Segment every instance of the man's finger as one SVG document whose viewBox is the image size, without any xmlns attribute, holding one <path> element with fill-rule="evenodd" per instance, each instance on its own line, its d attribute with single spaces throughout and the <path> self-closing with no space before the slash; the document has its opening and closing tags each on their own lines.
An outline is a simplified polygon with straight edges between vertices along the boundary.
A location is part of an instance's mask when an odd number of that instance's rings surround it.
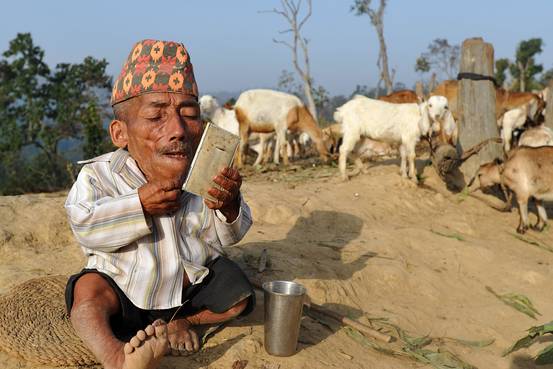
<svg viewBox="0 0 553 369">
<path fill-rule="evenodd" d="M 236 181 L 229 179 L 226 177 L 219 175 L 218 175 L 213 178 L 213 182 L 230 192 L 234 191 L 238 188 L 238 184 Z"/>
<path fill-rule="evenodd" d="M 222 202 L 227 202 L 232 198 L 232 194 L 230 192 L 213 187 L 208 190 L 208 194 L 209 194 L 217 200 L 221 201 Z"/>
<path fill-rule="evenodd" d="M 193 351 L 198 351 L 200 347 L 199 337 L 198 336 L 195 332 L 191 332 L 191 335 L 193 343 Z"/>
<path fill-rule="evenodd" d="M 222 202 L 216 202 L 206 199 L 204 199 L 204 202 L 208 208 L 214 210 L 218 209 L 222 206 Z"/>
<path fill-rule="evenodd" d="M 182 192 L 180 189 L 176 189 L 174 190 L 168 191 L 161 193 L 161 198 L 166 201 L 177 201 L 179 198 Z"/>
<path fill-rule="evenodd" d="M 188 337 L 185 338 L 185 349 L 188 351 L 193 351 L 193 343 L 189 334 Z"/>
<path fill-rule="evenodd" d="M 222 170 L 222 174 L 227 177 L 233 180 L 241 180 L 241 175 L 240 175 L 238 170 L 234 168 L 226 167 Z"/>
</svg>

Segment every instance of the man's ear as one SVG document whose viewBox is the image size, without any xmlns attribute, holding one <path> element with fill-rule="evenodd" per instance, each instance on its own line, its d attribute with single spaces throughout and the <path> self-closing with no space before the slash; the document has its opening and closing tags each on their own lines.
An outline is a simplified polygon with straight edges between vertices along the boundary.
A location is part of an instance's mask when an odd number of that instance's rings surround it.
<svg viewBox="0 0 553 369">
<path fill-rule="evenodd" d="M 118 120 L 112 120 L 109 127 L 109 131 L 113 144 L 117 147 L 122 148 L 126 148 L 128 144 L 128 137 L 127 126 L 126 122 Z"/>
</svg>

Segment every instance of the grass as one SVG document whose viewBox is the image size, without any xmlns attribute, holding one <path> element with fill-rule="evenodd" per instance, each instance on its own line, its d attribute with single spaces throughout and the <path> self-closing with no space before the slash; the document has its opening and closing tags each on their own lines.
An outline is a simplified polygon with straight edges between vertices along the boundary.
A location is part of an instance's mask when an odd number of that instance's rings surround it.
<svg viewBox="0 0 553 369">
<path fill-rule="evenodd" d="M 494 291 L 490 286 L 486 286 L 486 290 L 493 294 L 497 298 L 507 305 L 528 316 L 533 319 L 537 319 L 535 315 L 541 315 L 537 309 L 534 306 L 530 299 L 524 295 L 515 293 L 499 294 Z"/>
<path fill-rule="evenodd" d="M 457 233 L 448 234 L 444 233 L 442 233 L 432 229 L 429 231 L 440 236 L 448 238 L 454 239 L 461 242 L 465 242 L 466 240 L 463 236 Z"/>
<path fill-rule="evenodd" d="M 381 329 L 385 329 L 390 330 L 386 333 L 393 335 L 396 339 L 388 344 L 377 343 L 369 339 L 358 331 L 350 327 L 345 327 L 344 330 L 349 337 L 363 346 L 392 357 L 402 358 L 415 361 L 429 365 L 436 369 L 475 369 L 475 367 L 464 361 L 452 352 L 445 348 L 445 344 L 450 342 L 474 348 L 479 348 L 487 346 L 493 343 L 494 339 L 481 341 L 471 341 L 446 337 L 431 337 L 427 335 L 418 337 L 412 336 L 398 326 L 389 322 L 387 318 L 368 318 L 369 322 Z"/>
<path fill-rule="evenodd" d="M 517 341 L 501 355 L 504 356 L 521 349 L 530 347 L 534 343 L 541 337 L 546 334 L 550 334 L 553 333 L 553 322 L 549 322 L 549 323 L 539 326 L 532 327 L 528 330 L 528 334 Z M 538 353 L 535 358 L 535 363 L 539 365 L 549 364 L 553 363 L 553 344 L 550 344 Z"/>
<path fill-rule="evenodd" d="M 460 203 L 466 200 L 470 195 L 470 191 L 468 187 L 465 187 L 457 196 L 457 203 Z"/>
<path fill-rule="evenodd" d="M 521 241 L 526 243 L 537 247 L 545 251 L 547 251 L 553 253 L 553 248 L 550 246 L 529 238 L 521 235 L 519 234 L 511 233 L 509 232 L 510 235 Z"/>
</svg>

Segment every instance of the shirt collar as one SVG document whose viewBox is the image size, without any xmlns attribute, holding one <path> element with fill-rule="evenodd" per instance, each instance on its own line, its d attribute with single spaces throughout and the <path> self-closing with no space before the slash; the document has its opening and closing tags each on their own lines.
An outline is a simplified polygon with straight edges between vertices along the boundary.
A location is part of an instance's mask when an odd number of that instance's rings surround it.
<svg viewBox="0 0 553 369">
<path fill-rule="evenodd" d="M 130 186 L 135 189 L 141 187 L 148 182 L 139 168 L 135 160 L 130 156 L 129 152 L 125 149 L 121 148 L 115 151 L 110 161 L 110 168 L 112 172 L 120 174 L 124 181 Z"/>
</svg>

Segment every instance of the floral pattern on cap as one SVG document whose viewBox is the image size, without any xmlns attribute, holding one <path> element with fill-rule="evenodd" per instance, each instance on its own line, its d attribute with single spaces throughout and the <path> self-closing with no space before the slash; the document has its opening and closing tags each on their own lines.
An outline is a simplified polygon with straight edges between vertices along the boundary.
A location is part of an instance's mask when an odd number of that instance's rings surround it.
<svg viewBox="0 0 553 369">
<path fill-rule="evenodd" d="M 192 95 L 198 97 L 198 91 L 189 54 L 183 44 L 170 41 L 148 40 L 139 41 L 135 44 L 114 84 L 111 99 L 111 106 L 126 100 L 146 93 L 157 92 L 173 92 Z"/>
</svg>

